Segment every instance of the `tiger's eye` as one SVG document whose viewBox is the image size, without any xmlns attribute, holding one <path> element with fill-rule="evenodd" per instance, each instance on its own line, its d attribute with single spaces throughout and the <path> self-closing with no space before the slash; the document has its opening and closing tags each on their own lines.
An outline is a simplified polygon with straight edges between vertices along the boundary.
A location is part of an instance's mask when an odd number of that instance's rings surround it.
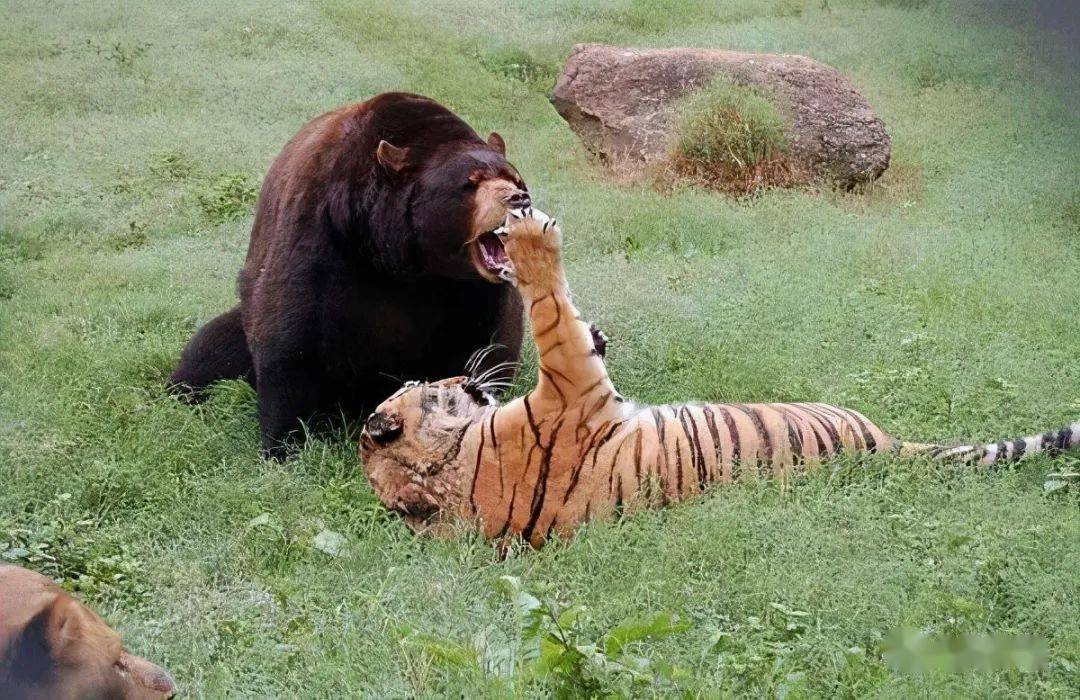
<svg viewBox="0 0 1080 700">
<path fill-rule="evenodd" d="M 403 425 L 401 421 L 398 417 L 381 413 L 373 413 L 367 420 L 364 427 L 363 432 L 378 444 L 383 445 L 387 444 L 401 435 L 403 431 Z"/>
</svg>

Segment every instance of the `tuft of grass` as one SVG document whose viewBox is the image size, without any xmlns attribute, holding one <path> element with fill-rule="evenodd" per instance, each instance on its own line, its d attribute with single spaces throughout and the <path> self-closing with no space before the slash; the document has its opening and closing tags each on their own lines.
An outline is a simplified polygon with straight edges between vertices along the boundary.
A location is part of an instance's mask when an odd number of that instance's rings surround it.
<svg viewBox="0 0 1080 700">
<path fill-rule="evenodd" d="M 184 180 L 192 175 L 197 168 L 188 156 L 179 149 L 173 148 L 154 154 L 148 167 L 152 173 L 163 180 L 172 181 Z"/>
<path fill-rule="evenodd" d="M 32 516 L 0 516 L 0 561 L 34 568 L 49 576 L 66 589 L 101 600 L 119 600 L 135 605 L 149 596 L 145 581 L 143 564 L 138 554 L 123 542 L 108 536 L 102 528 L 101 516 L 71 506 L 72 493 L 58 493 Z"/>
<path fill-rule="evenodd" d="M 788 158 L 789 150 L 785 122 L 774 104 L 765 96 L 753 88 L 733 84 L 721 77 L 690 97 L 680 108 L 680 117 L 671 162 L 675 173 L 718 190 L 741 195 L 750 193 L 765 187 L 790 185 L 802 180 L 798 167 Z"/>
<path fill-rule="evenodd" d="M 1080 189 L 1072 193 L 1065 201 L 1062 207 L 1061 217 L 1067 231 L 1074 235 L 1080 235 Z"/>
<path fill-rule="evenodd" d="M 807 0 L 777 0 L 773 6 L 773 15 L 776 17 L 798 17 L 802 16 L 806 9 Z"/>
<path fill-rule="evenodd" d="M 931 0 L 877 0 L 877 4 L 884 6 L 892 6 L 904 9 L 921 9 L 927 7 L 931 2 Z"/>
<path fill-rule="evenodd" d="M 203 191 L 197 194 L 197 199 L 203 211 L 213 222 L 220 223 L 241 218 L 249 214 L 256 200 L 256 188 L 245 173 L 225 173 L 214 178 Z"/>
<path fill-rule="evenodd" d="M 541 61 L 519 47 L 505 47 L 489 53 L 478 54 L 478 59 L 485 68 L 499 76 L 522 83 L 534 89 L 549 90 L 554 83 L 559 69 L 558 63 Z"/>
<path fill-rule="evenodd" d="M 109 246 L 114 250 L 118 252 L 129 249 L 144 247 L 149 241 L 146 222 L 138 220 L 129 220 L 127 230 L 123 232 L 110 237 L 108 241 Z"/>
</svg>

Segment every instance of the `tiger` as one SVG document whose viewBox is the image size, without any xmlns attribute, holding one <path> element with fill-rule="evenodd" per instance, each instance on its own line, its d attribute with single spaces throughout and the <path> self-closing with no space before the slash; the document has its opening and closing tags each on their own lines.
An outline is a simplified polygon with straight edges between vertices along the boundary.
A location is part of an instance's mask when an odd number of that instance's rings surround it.
<svg viewBox="0 0 1080 700">
<path fill-rule="evenodd" d="M 840 453 L 914 455 L 988 466 L 1044 452 L 1054 454 L 1080 446 L 1080 421 L 1055 431 L 1006 441 L 950 447 L 897 440 L 857 410 L 821 403 L 690 403 L 656 406 L 640 405 L 620 395 L 607 373 L 604 359 L 606 338 L 582 318 L 572 301 L 561 256 L 562 231 L 557 222 L 536 209 L 514 210 L 497 233 L 506 255 L 498 276 L 517 287 L 527 311 L 539 360 L 535 389 L 500 406 L 494 392 L 506 386 L 489 380 L 501 367 L 475 373 L 482 357 L 473 356 L 465 376 L 407 384 L 379 405 L 366 422 L 360 436 L 360 456 L 373 491 L 388 509 L 399 514 L 414 531 L 449 536 L 465 521 L 477 524 L 487 538 L 519 537 L 538 549 L 553 533 L 568 538 L 586 521 L 608 518 L 627 508 L 662 506 L 698 495 L 715 485 L 753 477 L 785 479 Z"/>
</svg>

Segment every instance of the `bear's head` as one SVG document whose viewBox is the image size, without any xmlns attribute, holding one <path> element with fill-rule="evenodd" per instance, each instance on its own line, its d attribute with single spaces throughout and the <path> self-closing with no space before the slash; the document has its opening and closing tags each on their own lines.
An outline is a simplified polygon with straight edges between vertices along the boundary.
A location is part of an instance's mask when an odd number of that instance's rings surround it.
<svg viewBox="0 0 1080 700">
<path fill-rule="evenodd" d="M 377 162 L 402 185 L 399 191 L 405 210 L 401 211 L 409 232 L 404 258 L 408 270 L 460 279 L 481 278 L 491 282 L 501 282 L 500 274 L 508 262 L 501 240 L 493 232 L 503 224 L 509 210 L 529 206 L 531 202 L 527 187 L 518 172 L 506 159 L 504 140 L 493 132 L 485 142 L 478 138 L 456 139 L 444 143 L 398 146 L 381 139 L 376 149 Z"/>
<path fill-rule="evenodd" d="M 119 635 L 95 613 L 40 574 L 20 567 L 0 564 L 0 697 L 31 698 L 116 698 L 126 700 L 162 700 L 173 697 L 177 690 L 174 681 L 164 669 L 125 650 Z"/>
</svg>

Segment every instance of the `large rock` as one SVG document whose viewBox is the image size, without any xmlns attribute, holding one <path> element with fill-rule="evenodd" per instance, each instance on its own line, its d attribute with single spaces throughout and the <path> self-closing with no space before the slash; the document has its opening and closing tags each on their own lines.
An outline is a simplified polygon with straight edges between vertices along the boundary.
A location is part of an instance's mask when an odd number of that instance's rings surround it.
<svg viewBox="0 0 1080 700">
<path fill-rule="evenodd" d="M 802 56 L 746 53 L 703 49 L 633 49 L 594 44 L 578 44 L 568 58 L 550 100 L 588 147 L 620 171 L 663 160 L 669 154 L 677 121 L 675 106 L 680 98 L 722 76 L 738 85 L 754 87 L 770 98 L 787 123 L 792 155 L 812 172 L 845 187 L 876 179 L 889 165 L 891 142 L 882 122 L 859 93 L 833 68 Z"/>
</svg>

